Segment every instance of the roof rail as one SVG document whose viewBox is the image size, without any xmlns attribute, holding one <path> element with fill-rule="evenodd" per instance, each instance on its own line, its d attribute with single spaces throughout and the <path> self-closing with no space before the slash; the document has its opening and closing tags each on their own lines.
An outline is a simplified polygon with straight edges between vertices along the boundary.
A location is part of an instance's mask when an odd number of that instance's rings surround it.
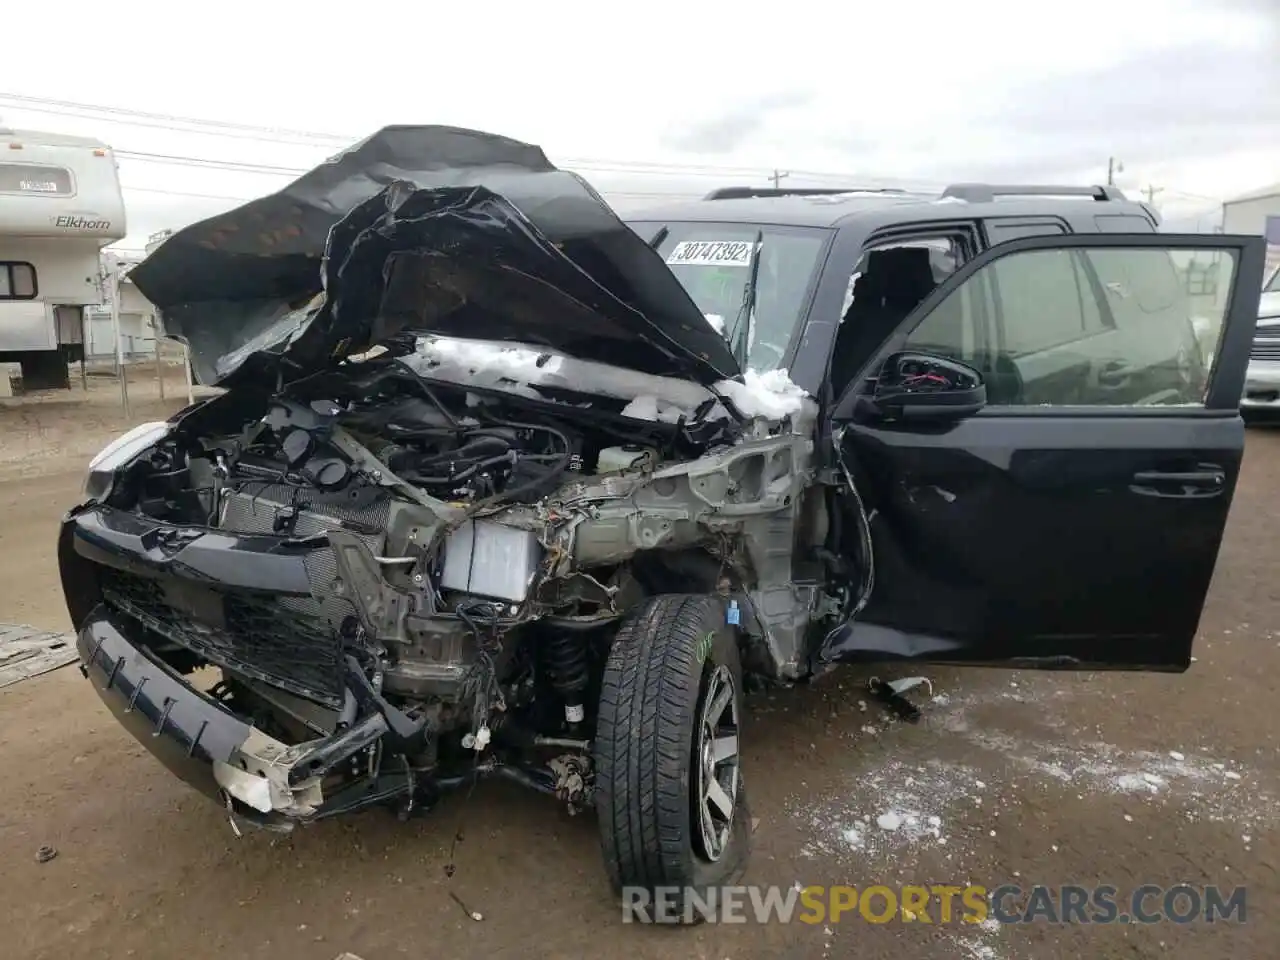
<svg viewBox="0 0 1280 960">
<path fill-rule="evenodd" d="M 827 196 L 857 193 L 903 194 L 907 191 L 895 188 L 878 188 L 856 187 L 834 188 L 761 188 L 745 187 L 725 187 L 714 190 L 705 196 L 703 200 L 716 200 L 781 197 L 790 196 Z"/>
<path fill-rule="evenodd" d="M 954 198 L 972 202 L 991 202 L 999 197 L 1068 196 L 1089 197 L 1097 201 L 1126 201 L 1126 197 L 1119 189 L 1112 185 L 1072 186 L 1046 185 L 1000 185 L 980 183 L 959 183 L 947 187 L 942 194 L 943 198 Z"/>
</svg>

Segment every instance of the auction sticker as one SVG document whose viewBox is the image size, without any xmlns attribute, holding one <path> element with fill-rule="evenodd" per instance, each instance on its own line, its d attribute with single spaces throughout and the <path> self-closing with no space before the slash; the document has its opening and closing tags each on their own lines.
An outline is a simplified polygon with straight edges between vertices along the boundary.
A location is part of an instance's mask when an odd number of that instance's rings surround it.
<svg viewBox="0 0 1280 960">
<path fill-rule="evenodd" d="M 750 266 L 753 243 L 745 241 L 683 241 L 676 245 L 665 262 L 670 265 Z"/>
</svg>

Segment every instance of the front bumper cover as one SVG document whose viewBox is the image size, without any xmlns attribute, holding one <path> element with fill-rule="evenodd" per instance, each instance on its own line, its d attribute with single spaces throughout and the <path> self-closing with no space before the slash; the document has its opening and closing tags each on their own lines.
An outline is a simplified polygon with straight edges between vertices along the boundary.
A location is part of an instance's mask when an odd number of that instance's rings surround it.
<svg viewBox="0 0 1280 960">
<path fill-rule="evenodd" d="M 355 659 L 338 657 L 347 706 L 333 734 L 290 746 L 269 736 L 242 717 L 189 684 L 176 664 L 167 663 L 150 645 L 148 632 L 135 619 L 107 606 L 98 584 L 103 567 L 141 572 L 172 582 L 216 582 L 229 587 L 248 586 L 297 594 L 308 590 L 301 555 L 278 546 L 281 538 L 228 536 L 146 520 L 93 503 L 71 510 L 60 533 L 59 556 L 64 592 L 76 631 L 81 670 L 122 724 L 175 775 L 206 795 L 227 804 L 244 819 L 265 826 L 285 826 L 359 808 L 413 790 L 402 772 L 387 776 L 374 773 L 352 781 L 339 778 L 331 796 L 320 782 L 382 738 L 397 752 L 414 753 L 428 733 L 424 720 L 409 717 L 376 692 Z"/>
<path fill-rule="evenodd" d="M 151 635 L 137 620 L 107 605 L 97 581 L 102 567 L 131 570 L 167 580 L 209 582 L 284 590 L 301 575 L 297 554 L 267 537 L 232 537 L 133 516 L 94 503 L 73 509 L 64 520 L 59 543 L 59 559 L 68 610 L 76 627 L 81 673 L 91 680 L 102 701 L 143 746 L 184 782 L 228 807 L 234 819 L 278 830 L 376 805 L 399 804 L 402 814 L 431 808 L 442 793 L 493 775 L 510 779 L 543 793 L 557 795 L 555 783 L 544 771 L 493 761 L 468 765 L 468 772 L 443 776 L 402 763 L 380 763 L 378 757 L 417 758 L 438 734 L 426 718 L 412 715 L 391 704 L 373 685 L 354 655 L 339 654 L 343 705 L 333 733 L 290 746 L 267 735 L 250 721 L 186 682 L 186 668 L 168 662 L 150 645 Z"/>
<path fill-rule="evenodd" d="M 1253 411 L 1280 411 L 1280 362 L 1253 359 L 1248 365 L 1245 385 L 1241 402 L 1242 408 Z"/>
<path fill-rule="evenodd" d="M 82 674 L 90 680 L 99 696 L 124 727 L 175 775 L 207 796 L 225 803 L 229 797 L 233 811 L 244 818 L 263 826 L 283 826 L 292 820 L 309 819 L 322 811 L 322 798 L 317 781 L 311 780 L 295 790 L 289 786 L 290 755 L 298 750 L 274 740 L 194 688 L 147 650 L 129 641 L 126 632 L 129 627 L 100 606 L 78 630 L 77 645 Z"/>
</svg>

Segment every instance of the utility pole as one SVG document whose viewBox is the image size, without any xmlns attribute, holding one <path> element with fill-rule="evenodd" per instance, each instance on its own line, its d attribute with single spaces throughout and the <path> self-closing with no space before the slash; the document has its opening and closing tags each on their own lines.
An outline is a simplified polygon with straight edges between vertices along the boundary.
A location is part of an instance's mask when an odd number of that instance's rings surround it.
<svg viewBox="0 0 1280 960">
<path fill-rule="evenodd" d="M 121 402 L 124 415 L 127 419 L 131 415 L 128 394 L 128 389 L 120 321 L 120 262 L 113 257 L 110 261 L 111 318 L 116 347 L 116 363 L 121 396 Z"/>
<path fill-rule="evenodd" d="M 1149 205 L 1153 204 L 1154 200 L 1154 196 L 1158 193 L 1163 192 L 1164 188 L 1151 185 L 1148 185 L 1143 191 L 1146 195 L 1146 200 Z"/>
<path fill-rule="evenodd" d="M 1108 168 L 1107 181 L 1108 185 L 1115 185 L 1115 175 L 1124 171 L 1123 163 L 1114 157 L 1110 157 L 1108 163 Z"/>
<path fill-rule="evenodd" d="M 781 171 L 775 168 L 772 175 L 769 177 L 775 189 L 779 188 L 780 180 L 790 176 L 790 171 Z"/>
</svg>

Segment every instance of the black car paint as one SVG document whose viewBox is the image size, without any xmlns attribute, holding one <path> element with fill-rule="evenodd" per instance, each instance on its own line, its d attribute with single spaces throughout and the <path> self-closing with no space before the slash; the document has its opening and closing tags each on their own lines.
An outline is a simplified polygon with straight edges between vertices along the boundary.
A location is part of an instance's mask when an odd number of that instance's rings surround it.
<svg viewBox="0 0 1280 960">
<path fill-rule="evenodd" d="M 81 556 L 98 564 L 154 578 L 173 578 L 205 584 L 217 584 L 223 589 L 276 596 L 309 596 L 312 588 L 304 565 L 308 547 L 291 544 L 287 537 L 239 534 L 217 530 L 169 524 L 124 511 L 101 506 L 81 511 L 72 521 L 75 549 Z"/>
<path fill-rule="evenodd" d="M 544 344 L 574 356 L 712 383 L 741 373 L 731 353 L 657 254 L 626 227 L 584 179 L 553 167 L 539 148 L 494 135 L 454 127 L 387 127 L 278 192 L 186 228 L 169 238 L 130 273 L 130 279 L 161 313 L 166 334 L 187 340 L 195 372 L 201 383 L 238 384 L 298 379 L 377 344 L 400 330 L 420 334 L 465 330 L 488 338 Z M 355 274 L 364 282 L 385 264 L 390 270 L 374 287 L 358 287 Z M 416 303 L 408 307 L 398 284 L 415 284 Z"/>
<path fill-rule="evenodd" d="M 1185 670 L 1214 568 L 1243 455 L 1244 429 L 1237 412 L 1256 315 L 1265 248 L 1253 237 L 1096 234 L 1018 239 L 999 245 L 966 264 L 929 296 L 869 361 L 833 410 L 834 440 L 876 522 L 872 523 L 877 588 L 860 616 L 829 633 L 818 651 L 821 661 L 913 659 L 1064 668 L 1092 667 Z M 1034 250 L 1145 246 L 1172 249 L 1223 249 L 1238 257 L 1233 292 L 1204 407 L 989 408 L 946 424 L 860 422 L 857 413 L 865 375 L 902 347 L 913 328 L 954 289 L 996 258 Z"/>
<path fill-rule="evenodd" d="M 1094 203 L 1059 203 L 1049 217 L 1043 203 L 973 204 L 964 219 L 924 219 L 910 202 L 876 201 L 847 216 L 816 217 L 813 206 L 797 200 L 799 214 L 776 220 L 838 227 L 813 295 L 808 322 L 787 353 L 792 380 L 833 411 L 829 366 L 849 277 L 862 252 L 878 243 L 949 232 L 968 238 L 978 254 L 991 250 L 992 224 L 1008 228 L 998 251 L 1142 243 L 1196 250 L 1226 245 L 1239 251 L 1236 284 L 1206 409 L 1089 409 L 1012 414 L 992 407 L 956 424 L 851 425 L 856 390 L 848 393 L 835 416 L 847 428 L 841 437 L 875 521 L 876 591 L 869 606 L 818 643 L 814 657 L 821 663 L 906 659 L 1052 668 L 1185 669 L 1223 533 L 1243 450 L 1243 425 L 1234 412 L 1245 374 L 1263 248 L 1251 239 L 1157 234 L 1149 211 L 1135 206 L 1134 223 L 1150 223 L 1152 234 L 1099 234 Z M 855 384 L 872 374 L 932 306 L 982 264 L 974 259 L 925 301 L 865 364 Z M 729 206 L 761 206 L 765 201 L 735 201 L 727 205 L 701 204 L 698 219 L 722 218 Z M 638 223 L 643 236 L 691 209 L 686 205 Z M 1187 494 L 1173 477 L 1204 476 L 1209 487 Z M 836 440 L 827 422 L 818 449 L 833 458 Z"/>
<path fill-rule="evenodd" d="M 209 797 L 219 799 L 220 789 L 213 777 L 212 762 L 231 763 L 235 749 L 248 739 L 251 725 L 192 688 L 179 674 L 146 649 L 130 641 L 131 627 L 101 606 L 92 609 L 81 622 L 76 639 L 82 674 L 91 680 L 100 697 L 125 728 L 175 775 Z"/>
</svg>

